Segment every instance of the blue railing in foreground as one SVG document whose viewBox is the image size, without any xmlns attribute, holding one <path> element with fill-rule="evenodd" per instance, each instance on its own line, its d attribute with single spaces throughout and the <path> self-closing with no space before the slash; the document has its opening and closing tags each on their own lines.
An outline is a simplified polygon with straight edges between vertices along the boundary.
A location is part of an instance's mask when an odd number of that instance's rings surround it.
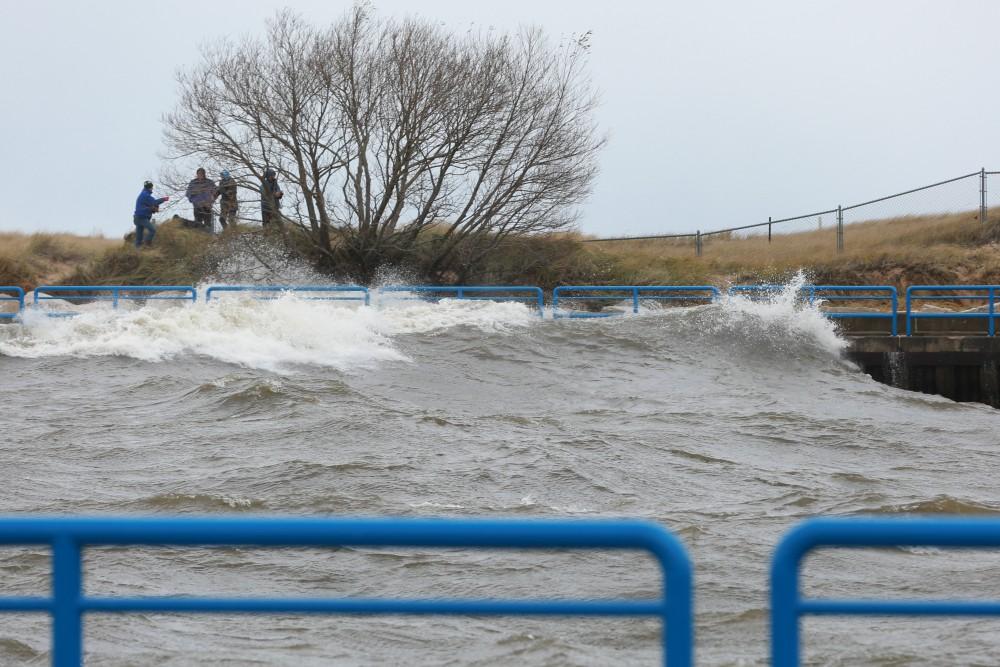
<svg viewBox="0 0 1000 667">
<path fill-rule="evenodd" d="M 787 532 L 775 551 L 771 567 L 772 667 L 797 667 L 800 663 L 800 617 L 804 615 L 889 615 L 922 616 L 932 615 L 965 616 L 973 615 L 992 616 L 1000 615 L 1000 601 L 907 600 L 831 600 L 802 598 L 799 589 L 799 571 L 803 558 L 817 548 L 845 548 L 902 546 L 965 547 L 987 547 L 1000 548 L 1000 519 L 952 519 L 910 518 L 890 520 L 875 518 L 820 518 L 806 521 Z"/>
<path fill-rule="evenodd" d="M 361 301 L 367 306 L 370 302 L 369 290 L 365 287 L 353 285 L 216 285 L 208 287 L 205 293 L 206 302 L 212 300 L 213 295 L 222 292 L 232 292 L 258 294 L 252 298 L 259 300 L 271 300 L 278 299 L 283 294 L 305 294 L 301 298 L 305 300 L 340 301 Z M 326 296 L 311 296 L 315 294 L 326 294 Z"/>
<path fill-rule="evenodd" d="M 410 293 L 414 296 L 393 296 L 392 298 L 400 300 L 420 300 L 446 298 L 465 300 L 511 301 L 518 302 L 537 308 L 540 316 L 544 316 L 544 294 L 541 288 L 532 286 L 387 286 L 379 288 L 379 292 L 393 295 Z"/>
<path fill-rule="evenodd" d="M 453 615 L 640 616 L 660 618 L 663 624 L 664 665 L 690 667 L 693 663 L 692 568 L 685 549 L 677 538 L 654 523 L 635 521 L 468 520 L 456 519 L 322 519 L 0 518 L 0 545 L 49 545 L 52 549 L 51 597 L 0 597 L 0 612 L 47 612 L 52 616 L 53 664 L 57 667 L 79 667 L 83 656 L 83 617 L 84 613 L 287 613 Z M 642 549 L 655 557 L 663 571 L 662 598 L 644 600 L 577 600 L 284 598 L 90 597 L 83 593 L 82 557 L 86 546 L 193 546 L 314 547 L 321 546 L 528 549 Z"/>
<path fill-rule="evenodd" d="M 16 286 L 0 286 L 0 303 L 15 303 L 18 310 L 8 312 L 4 311 L 0 313 L 0 320 L 7 319 L 13 320 L 17 318 L 24 309 L 24 290 Z"/>
<path fill-rule="evenodd" d="M 554 318 L 600 318 L 621 315 L 621 312 L 592 312 L 572 310 L 560 313 L 559 306 L 560 302 L 601 301 L 616 301 L 631 300 L 632 313 L 639 313 L 640 301 L 673 302 L 714 302 L 720 295 L 719 290 L 712 286 L 594 286 L 571 285 L 556 287 L 553 291 L 552 305 Z M 584 292 L 591 292 L 591 294 L 580 294 Z"/>
<path fill-rule="evenodd" d="M 73 285 L 69 286 L 39 286 L 34 291 L 33 303 L 36 307 L 53 300 L 90 302 L 97 301 L 110 301 L 116 310 L 121 301 L 137 301 L 162 300 L 195 302 L 197 298 L 197 290 L 191 286 L 127 286 L 123 285 L 113 286 Z M 70 311 L 45 311 L 49 316 L 71 316 L 79 313 Z"/>
<path fill-rule="evenodd" d="M 995 335 L 996 304 L 995 299 L 996 293 L 1000 286 L 992 285 L 954 285 L 950 286 L 911 286 L 906 289 L 906 329 L 908 337 L 913 334 L 914 321 L 918 319 L 986 319 L 988 335 Z M 915 300 L 923 301 L 932 300 L 958 301 L 963 300 L 987 300 L 987 312 L 976 312 L 922 313 L 913 311 L 912 304 Z"/>
<path fill-rule="evenodd" d="M 887 302 L 889 312 L 855 311 L 822 311 L 826 317 L 832 319 L 883 319 L 889 321 L 890 333 L 894 336 L 898 334 L 898 319 L 896 314 L 898 309 L 898 293 L 895 287 L 890 286 L 832 285 L 804 285 L 799 288 L 799 293 L 806 297 L 811 306 L 817 299 L 824 303 L 875 301 Z M 741 285 L 729 287 L 729 295 L 770 296 L 788 289 L 787 285 L 766 284 L 764 285 Z"/>
</svg>

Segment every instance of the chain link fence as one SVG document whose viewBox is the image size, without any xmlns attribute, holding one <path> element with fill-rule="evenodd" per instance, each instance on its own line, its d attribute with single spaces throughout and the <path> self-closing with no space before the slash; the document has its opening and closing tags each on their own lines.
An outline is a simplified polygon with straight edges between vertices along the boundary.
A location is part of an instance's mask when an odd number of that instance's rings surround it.
<svg viewBox="0 0 1000 667">
<path fill-rule="evenodd" d="M 986 194 L 985 198 L 988 211 L 987 216 L 987 220 L 1000 220 L 1000 171 L 986 171 L 985 176 Z"/>
<path fill-rule="evenodd" d="M 697 230 L 689 233 L 588 239 L 591 243 L 619 241 L 663 239 L 675 246 L 689 248 L 699 256 L 714 253 L 724 253 L 731 241 L 739 241 L 739 253 L 766 253 L 779 258 L 784 253 L 804 251 L 840 253 L 852 243 L 859 247 L 885 231 L 885 225 L 908 225 L 910 230 L 967 222 L 1000 219 L 1000 171 L 981 170 L 905 191 L 860 202 L 848 202 L 829 206 L 810 213 L 709 231 Z"/>
</svg>

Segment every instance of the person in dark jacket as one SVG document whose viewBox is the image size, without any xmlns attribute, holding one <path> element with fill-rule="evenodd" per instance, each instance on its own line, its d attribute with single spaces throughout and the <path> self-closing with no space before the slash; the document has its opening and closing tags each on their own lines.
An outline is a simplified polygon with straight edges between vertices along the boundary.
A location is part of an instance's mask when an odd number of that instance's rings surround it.
<svg viewBox="0 0 1000 667">
<path fill-rule="evenodd" d="M 186 196 L 194 208 L 194 216 L 196 224 L 206 230 L 212 231 L 212 207 L 217 194 L 217 188 L 215 183 L 206 177 L 206 173 L 203 168 L 199 168 L 196 173 L 196 178 L 189 182 L 186 192 Z"/>
<path fill-rule="evenodd" d="M 149 233 L 144 242 L 147 246 L 151 245 L 156 232 L 151 220 L 153 214 L 158 212 L 160 205 L 169 200 L 170 197 L 154 198 L 152 192 L 154 187 L 152 181 L 145 181 L 143 189 L 138 196 L 136 202 L 133 221 L 136 229 L 135 234 L 135 247 L 139 248 L 143 243 L 145 233 Z"/>
<path fill-rule="evenodd" d="M 280 210 L 280 200 L 283 194 L 277 182 L 276 173 L 273 169 L 267 168 L 264 173 L 261 188 L 261 204 L 262 224 L 265 228 L 273 224 L 280 225 L 281 221 Z"/>
<path fill-rule="evenodd" d="M 231 223 L 235 227 L 238 211 L 237 188 L 236 182 L 227 170 L 223 170 L 220 175 L 220 179 L 217 194 L 220 200 L 220 222 L 222 229 L 226 229 Z"/>
</svg>

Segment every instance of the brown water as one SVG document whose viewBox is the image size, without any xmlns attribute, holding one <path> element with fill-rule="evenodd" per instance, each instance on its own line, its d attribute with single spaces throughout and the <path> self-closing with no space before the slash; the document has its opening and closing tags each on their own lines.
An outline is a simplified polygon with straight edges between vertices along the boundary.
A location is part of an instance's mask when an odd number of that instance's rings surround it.
<svg viewBox="0 0 1000 667">
<path fill-rule="evenodd" d="M 839 357 L 840 343 L 828 321 L 781 298 L 773 304 L 730 303 L 605 321 L 540 320 L 518 305 L 485 303 L 387 304 L 361 311 L 290 299 L 267 303 L 237 301 L 111 313 L 97 309 L 71 321 L 29 317 L 26 324 L 1 327 L 0 513 L 11 514 L 499 516 L 508 517 L 633 517 L 656 521 L 682 537 L 695 564 L 699 665 L 767 664 L 767 566 L 776 541 L 795 522 L 819 514 L 997 513 L 998 413 L 990 408 L 897 390 L 874 382 Z M 658 664 L 659 626 L 648 620 L 565 620 L 432 617 L 233 617 L 136 614 L 87 618 L 88 665 L 280 664 L 587 665 Z M 114 595 L 170 594 L 420 596 L 643 596 L 657 594 L 658 571 L 646 557 L 629 553 L 520 554 L 453 550 L 378 550 L 116 549 L 89 552 L 87 592 Z M 806 655 L 817 665 L 997 664 L 1000 637 L 992 620 L 821 619 L 805 623 Z M 908 550 L 822 553 L 805 569 L 806 592 L 836 597 L 999 596 L 1000 560 L 993 553 Z M 9 615 L 0 629 L 0 664 L 46 664 L 49 636 L 44 617 Z M 42 551 L 5 550 L 0 558 L 4 594 L 46 592 L 48 559 Z"/>
</svg>

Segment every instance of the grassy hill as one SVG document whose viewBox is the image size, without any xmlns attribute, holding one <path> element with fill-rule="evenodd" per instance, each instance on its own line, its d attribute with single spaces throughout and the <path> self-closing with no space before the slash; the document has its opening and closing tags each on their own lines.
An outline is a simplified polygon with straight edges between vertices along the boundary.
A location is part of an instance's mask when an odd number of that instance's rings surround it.
<svg viewBox="0 0 1000 667">
<path fill-rule="evenodd" d="M 888 284 L 902 287 L 912 284 L 1000 284 L 1000 210 L 994 210 L 986 225 L 978 222 L 975 212 L 878 220 L 846 225 L 844 253 L 836 253 L 835 228 L 775 235 L 769 244 L 766 235 L 705 237 L 702 257 L 696 257 L 693 239 L 585 243 L 582 235 L 571 233 L 509 240 L 466 279 L 473 284 L 533 284 L 548 288 L 561 284 L 726 284 L 761 281 L 783 281 L 799 270 L 805 270 L 813 282 L 836 284 Z M 0 285 L 18 285 L 29 289 L 39 284 L 186 284 L 196 283 L 216 270 L 222 257 L 248 245 L 239 240 L 268 239 L 259 229 L 250 228 L 213 237 L 169 223 L 160 225 L 155 247 L 138 252 L 122 240 L 61 234 L 36 234 L 0 233 Z M 410 268 L 409 275 L 419 276 L 419 266 Z"/>
<path fill-rule="evenodd" d="M 623 284 L 650 284 L 661 282 L 672 284 L 717 284 L 781 280 L 803 268 L 814 283 L 851 284 L 887 284 L 899 287 L 911 284 L 997 284 L 1000 280 L 1000 210 L 991 210 L 986 224 L 980 223 L 975 212 L 925 216 L 911 216 L 845 225 L 843 253 L 836 252 L 836 230 L 832 227 L 789 234 L 775 233 L 769 244 L 766 234 L 744 237 L 734 235 L 703 237 L 703 257 L 696 257 L 694 241 L 689 239 L 628 241 L 586 244 L 588 251 L 613 263 Z"/>
<path fill-rule="evenodd" d="M 13 285 L 28 289 L 40 284 L 58 284 L 71 275 L 81 266 L 93 260 L 105 252 L 120 245 L 122 241 L 96 236 L 78 236 L 69 234 L 53 233 L 24 234 L 13 232 L 0 232 L 0 285 Z"/>
</svg>

